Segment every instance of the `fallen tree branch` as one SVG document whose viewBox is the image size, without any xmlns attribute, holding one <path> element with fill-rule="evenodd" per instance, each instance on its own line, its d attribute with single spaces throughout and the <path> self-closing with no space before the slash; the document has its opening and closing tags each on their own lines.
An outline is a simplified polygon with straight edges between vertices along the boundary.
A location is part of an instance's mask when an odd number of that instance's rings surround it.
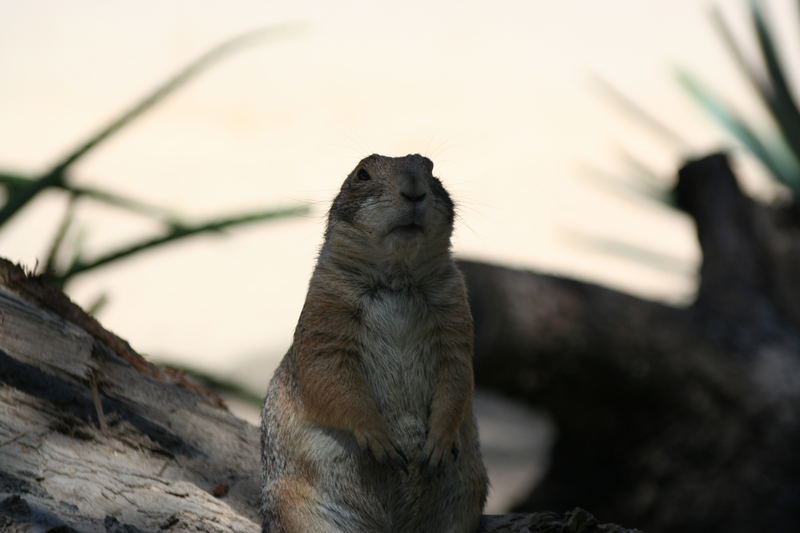
<svg viewBox="0 0 800 533">
<path fill-rule="evenodd" d="M 30 533 L 38 532 L 133 533 L 143 532 L 258 533 L 260 481 L 258 429 L 228 413 L 210 393 L 202 394 L 172 373 L 162 374 L 144 362 L 126 343 L 106 330 L 57 291 L 40 284 L 9 263 L 0 261 L 0 413 L 0 530 Z M 577 509 L 560 516 L 549 513 L 485 517 L 482 532 L 624 532 L 632 530 L 601 524 L 586 512 Z M 118 346 L 124 353 L 116 353 L 108 344 Z"/>
<path fill-rule="evenodd" d="M 577 504 L 590 509 L 601 519 L 610 519 L 652 531 L 790 532 L 800 530 L 800 424 L 800 267 L 800 232 L 784 207 L 764 207 L 743 196 L 725 157 L 719 154 L 691 162 L 681 171 L 677 190 L 679 203 L 696 221 L 704 258 L 697 301 L 689 307 L 674 307 L 636 298 L 592 284 L 471 261 L 462 261 L 476 327 L 476 383 L 548 411 L 558 433 L 549 470 L 541 484 L 519 504 L 519 510 L 566 510 Z"/>
</svg>

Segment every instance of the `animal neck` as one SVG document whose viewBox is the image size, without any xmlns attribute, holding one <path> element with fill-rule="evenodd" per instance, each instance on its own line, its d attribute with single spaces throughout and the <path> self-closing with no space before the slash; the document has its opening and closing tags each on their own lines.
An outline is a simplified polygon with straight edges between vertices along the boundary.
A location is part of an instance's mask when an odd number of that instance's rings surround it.
<svg viewBox="0 0 800 533">
<path fill-rule="evenodd" d="M 377 290 L 404 291 L 424 291 L 453 268 L 448 239 L 443 243 L 430 243 L 422 240 L 398 246 L 367 246 L 362 242 L 345 235 L 329 234 L 327 239 L 320 252 L 318 263 L 318 268 L 350 285 L 356 286 L 367 293 Z"/>
</svg>

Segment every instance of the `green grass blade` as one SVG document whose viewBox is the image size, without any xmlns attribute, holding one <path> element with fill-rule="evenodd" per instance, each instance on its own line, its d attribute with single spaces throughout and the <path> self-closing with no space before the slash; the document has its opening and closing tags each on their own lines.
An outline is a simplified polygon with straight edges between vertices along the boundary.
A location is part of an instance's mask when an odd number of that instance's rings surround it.
<svg viewBox="0 0 800 533">
<path fill-rule="evenodd" d="M 653 132 L 657 136 L 667 143 L 685 153 L 691 149 L 690 144 L 674 130 L 669 127 L 612 84 L 598 75 L 595 75 L 591 78 L 594 84 L 607 99 L 615 104 L 623 111 L 634 119 L 642 124 Z"/>
<path fill-rule="evenodd" d="M 33 181 L 29 178 L 16 174 L 0 171 L 0 184 L 5 185 L 11 187 L 16 187 L 29 185 Z"/>
<path fill-rule="evenodd" d="M 580 245 L 603 253 L 620 257 L 644 264 L 662 271 L 687 277 L 695 275 L 695 268 L 685 260 L 640 246 L 613 239 L 589 235 L 579 231 L 567 230 L 565 234 L 567 238 Z"/>
<path fill-rule="evenodd" d="M 734 37 L 729 25 L 725 21 L 718 6 L 714 6 L 710 13 L 712 25 L 719 35 L 738 68 L 755 91 L 760 94 L 765 101 L 768 101 L 770 97 L 768 83 L 764 76 L 746 59 L 742 50 Z"/>
<path fill-rule="evenodd" d="M 662 183 L 662 179 L 656 171 L 626 149 L 620 149 L 621 155 L 626 165 L 637 179 L 642 189 L 648 191 L 652 199 L 657 201 L 666 207 L 677 208 L 671 191 L 666 188 Z"/>
<path fill-rule="evenodd" d="M 651 183 L 656 183 L 660 181 L 659 174 L 650 166 L 627 150 L 620 148 L 619 151 L 622 158 L 631 171 L 638 176 L 647 180 Z"/>
<path fill-rule="evenodd" d="M 48 174 L 27 184 L 14 186 L 9 188 L 9 193 L 3 206 L 0 210 L 0 229 L 4 226 L 6 221 L 22 208 L 40 192 L 46 188 L 59 185 L 62 181 L 62 174 Z"/>
<path fill-rule="evenodd" d="M 711 12 L 711 17 L 712 25 L 719 35 L 738 68 L 749 83 L 754 91 L 758 94 L 769 111 L 773 112 L 772 101 L 772 91 L 764 75 L 758 71 L 756 67 L 746 59 L 729 26 L 725 21 L 718 7 L 714 6 Z"/>
<path fill-rule="evenodd" d="M 800 175 L 800 145 L 790 145 L 785 113 L 780 106 L 768 79 L 752 64 L 745 58 L 743 52 L 733 36 L 732 31 L 722 16 L 719 9 L 714 8 L 711 13 L 712 23 L 722 39 L 738 68 L 749 83 L 754 92 L 759 96 L 765 108 L 769 112 L 783 137 L 770 144 L 773 150 L 773 156 L 786 162 L 781 167 L 795 175 Z"/>
<path fill-rule="evenodd" d="M 642 180 L 637 175 L 636 179 L 624 179 L 617 175 L 600 168 L 592 164 L 584 162 L 581 165 L 585 172 L 594 182 L 599 184 L 606 188 L 623 193 L 639 200 L 644 199 L 655 203 L 660 206 L 664 207 L 675 208 L 674 201 L 669 191 Z"/>
<path fill-rule="evenodd" d="M 119 130 L 199 74 L 225 57 L 247 45 L 269 37 L 281 37 L 298 29 L 298 25 L 279 25 L 259 29 L 245 33 L 223 42 L 205 53 L 178 72 L 110 123 L 88 138 L 41 177 L 27 185 L 16 188 L 9 196 L 0 211 L 0 227 L 30 200 L 45 188 L 58 185 L 64 182 L 65 171 L 74 163 Z"/>
<path fill-rule="evenodd" d="M 258 29 L 241 34 L 223 42 L 204 53 L 156 88 L 141 100 L 82 143 L 54 167 L 49 173 L 62 172 L 72 164 L 113 134 L 192 79 L 232 53 L 240 50 L 246 46 L 268 38 L 283 37 L 297 29 L 297 25 L 287 25 L 283 24 Z"/>
<path fill-rule="evenodd" d="M 64 213 L 54 236 L 49 247 L 44 263 L 43 272 L 45 276 L 50 276 L 55 272 L 57 259 L 60 255 L 65 236 L 72 225 L 74 221 L 78 197 L 72 194 L 69 199 Z"/>
<path fill-rule="evenodd" d="M 726 129 L 729 133 L 746 147 L 768 170 L 776 179 L 796 192 L 800 191 L 800 178 L 774 155 L 768 146 L 750 126 L 743 120 L 719 97 L 703 85 L 688 72 L 682 69 L 677 69 L 677 79 L 692 97 Z"/>
<path fill-rule="evenodd" d="M 86 313 L 94 317 L 97 317 L 101 311 L 105 308 L 108 303 L 110 299 L 107 292 L 103 292 L 98 295 L 87 305 L 85 309 Z"/>
<path fill-rule="evenodd" d="M 178 219 L 177 215 L 169 209 L 119 195 L 109 191 L 95 187 L 77 186 L 62 182 L 54 186 L 76 197 L 84 197 L 161 221 L 168 224 L 174 224 Z M 15 187 L 29 185 L 36 180 L 27 177 L 0 171 L 0 185 Z"/>
<path fill-rule="evenodd" d="M 800 161 L 800 111 L 788 83 L 770 28 L 767 24 L 763 6 L 759 1 L 751 0 L 750 5 L 752 19 L 758 40 L 760 52 L 770 81 L 770 93 L 764 92 L 764 96 L 780 129 L 798 161 Z"/>
<path fill-rule="evenodd" d="M 173 224 L 177 222 L 178 217 L 172 210 L 137 200 L 125 197 L 105 190 L 92 187 L 73 186 L 65 185 L 64 190 L 78 196 L 87 198 L 161 221 L 168 224 Z"/>
<path fill-rule="evenodd" d="M 167 358 L 160 358 L 156 357 L 155 360 L 161 360 L 160 365 L 180 371 L 201 384 L 204 388 L 213 390 L 215 392 L 229 395 L 241 401 L 254 407 L 261 407 L 263 404 L 263 396 L 255 393 L 244 386 L 231 379 L 213 374 L 209 372 L 196 367 L 180 365 L 170 362 L 166 362 Z"/>
<path fill-rule="evenodd" d="M 280 209 L 273 209 L 238 215 L 209 221 L 194 225 L 173 226 L 171 231 L 159 236 L 128 245 L 89 261 L 79 258 L 63 273 L 52 278 L 54 282 L 63 284 L 76 275 L 92 270 L 140 252 L 203 233 L 217 232 L 227 228 L 234 227 L 270 220 L 274 220 L 308 213 L 309 209 L 304 205 Z"/>
</svg>

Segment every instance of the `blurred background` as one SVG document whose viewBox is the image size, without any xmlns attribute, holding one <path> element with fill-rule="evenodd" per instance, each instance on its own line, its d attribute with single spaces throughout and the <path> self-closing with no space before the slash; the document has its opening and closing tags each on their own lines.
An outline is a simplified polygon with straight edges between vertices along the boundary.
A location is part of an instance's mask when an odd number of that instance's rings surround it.
<svg viewBox="0 0 800 533">
<path fill-rule="evenodd" d="M 729 149 L 746 195 L 768 205 L 790 196 L 768 168 L 716 125 L 693 80 L 707 81 L 744 120 L 776 129 L 710 15 L 722 17 L 746 57 L 758 58 L 759 46 L 748 1 L 657 0 L 453 2 L 204 1 L 130 2 L 111 0 L 0 2 L 0 171 L 5 183 L 45 176 L 81 144 L 175 74 L 220 43 L 258 28 L 263 32 L 237 45 L 68 166 L 69 186 L 45 188 L 0 226 L 0 255 L 39 271 L 61 272 L 152 237 L 244 213 L 258 213 L 268 220 L 182 238 L 61 280 L 70 296 L 150 359 L 233 382 L 258 398 L 289 344 L 323 232 L 327 208 L 345 176 L 368 153 L 428 155 L 459 208 L 453 247 L 459 257 L 575 278 L 683 309 L 695 300 L 701 256 L 692 219 L 671 206 L 667 194 L 681 161 L 720 148 Z M 527 493 L 544 472 L 557 431 L 547 413 L 482 392 L 479 412 L 493 477 L 492 513 L 505 510 Z M 800 50 L 796 1 L 766 2 L 772 36 L 785 64 L 797 65 Z M 119 194 L 117 205 L 84 194 L 69 208 L 67 198 L 79 188 Z M 673 133 L 650 124 L 647 112 Z M 232 399 L 252 421 L 254 411 Z M 791 82 L 800 72 L 797 68 L 785 70 Z"/>
</svg>

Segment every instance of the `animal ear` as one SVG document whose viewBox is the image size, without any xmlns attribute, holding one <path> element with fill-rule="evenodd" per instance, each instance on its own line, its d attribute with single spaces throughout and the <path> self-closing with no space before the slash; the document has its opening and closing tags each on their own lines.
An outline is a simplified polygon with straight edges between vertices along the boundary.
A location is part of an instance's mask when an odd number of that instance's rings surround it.
<svg viewBox="0 0 800 533">
<path fill-rule="evenodd" d="M 367 181 L 371 179 L 371 177 L 369 173 L 362 167 L 357 172 L 357 178 L 362 181 Z"/>
</svg>

